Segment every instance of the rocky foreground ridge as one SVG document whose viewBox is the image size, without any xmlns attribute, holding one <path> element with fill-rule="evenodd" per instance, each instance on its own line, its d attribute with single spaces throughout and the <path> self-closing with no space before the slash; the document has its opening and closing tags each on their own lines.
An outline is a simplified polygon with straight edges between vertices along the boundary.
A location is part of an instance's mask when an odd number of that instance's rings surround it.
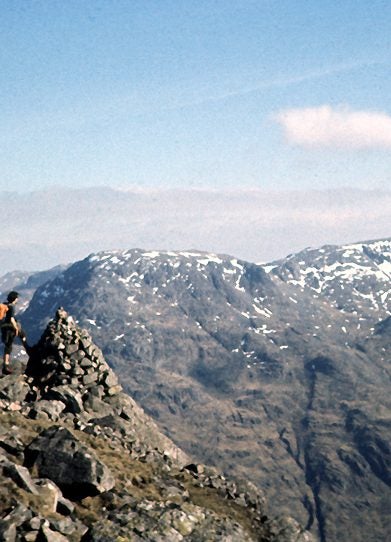
<svg viewBox="0 0 391 542">
<path fill-rule="evenodd" d="M 289 517 L 270 518 L 265 515 L 265 502 L 261 493 L 252 483 L 229 480 L 212 468 L 190 462 L 189 458 L 166 437 L 159 432 L 151 420 L 121 388 L 115 375 L 86 331 L 78 327 L 65 311 L 59 310 L 36 345 L 30 349 L 25 373 L 3 376 L 0 381 L 0 541 L 52 542 L 169 541 L 252 541 L 309 542 L 314 539 Z"/>
</svg>

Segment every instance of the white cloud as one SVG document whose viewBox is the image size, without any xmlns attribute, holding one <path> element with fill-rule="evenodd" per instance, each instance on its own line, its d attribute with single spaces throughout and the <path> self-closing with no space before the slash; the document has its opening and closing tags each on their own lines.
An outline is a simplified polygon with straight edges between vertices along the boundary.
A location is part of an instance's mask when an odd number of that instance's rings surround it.
<svg viewBox="0 0 391 542">
<path fill-rule="evenodd" d="M 282 111 L 276 115 L 276 119 L 284 129 L 288 141 L 294 144 L 310 147 L 321 147 L 357 149 L 370 148 L 391 148 L 391 117 L 384 112 L 354 111 L 348 108 L 333 108 L 327 104 L 319 107 L 291 109 Z"/>
</svg>

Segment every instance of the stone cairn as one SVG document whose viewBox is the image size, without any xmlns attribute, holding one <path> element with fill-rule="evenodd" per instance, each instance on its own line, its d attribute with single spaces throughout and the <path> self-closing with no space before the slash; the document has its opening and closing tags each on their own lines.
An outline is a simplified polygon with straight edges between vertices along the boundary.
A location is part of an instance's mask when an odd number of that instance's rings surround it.
<svg viewBox="0 0 391 542">
<path fill-rule="evenodd" d="M 50 322 L 40 340 L 29 352 L 29 361 L 26 368 L 26 375 L 32 378 L 30 382 L 37 395 L 49 399 L 59 398 L 72 411 L 76 410 L 81 411 L 83 402 L 92 395 L 100 399 L 118 394 L 122 389 L 115 374 L 107 364 L 100 349 L 96 347 L 87 331 L 80 329 L 64 309 L 59 308 L 56 313 L 56 318 Z"/>
<path fill-rule="evenodd" d="M 63 308 L 59 308 L 54 319 L 50 321 L 36 346 L 29 349 L 29 359 L 25 372 L 29 389 L 24 406 L 24 414 L 31 418 L 68 422 L 76 429 L 98 436 L 102 436 L 127 448 L 134 458 L 159 455 L 163 449 L 167 457 L 183 465 L 189 460 L 187 456 L 166 437 L 160 433 L 156 425 L 128 395 L 123 392 L 116 375 L 106 362 L 101 351 L 95 344 L 87 331 L 79 327 Z"/>
</svg>

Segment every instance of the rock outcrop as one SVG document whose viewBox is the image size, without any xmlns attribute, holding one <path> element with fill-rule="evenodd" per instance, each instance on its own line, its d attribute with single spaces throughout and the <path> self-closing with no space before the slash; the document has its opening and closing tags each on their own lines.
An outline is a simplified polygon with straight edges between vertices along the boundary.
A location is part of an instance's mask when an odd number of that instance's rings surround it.
<svg viewBox="0 0 391 542">
<path fill-rule="evenodd" d="M 9 542 L 82 542 L 157 541 L 294 542 L 309 542 L 314 539 L 290 517 L 268 518 L 263 494 L 251 482 L 230 480 L 213 468 L 194 463 L 166 437 L 160 433 L 152 421 L 132 399 L 122 392 L 115 375 L 86 331 L 79 328 L 63 310 L 58 310 L 55 319 L 50 322 L 38 343 L 29 350 L 29 360 L 24 374 L 14 374 L 0 378 L 0 541 Z"/>
</svg>

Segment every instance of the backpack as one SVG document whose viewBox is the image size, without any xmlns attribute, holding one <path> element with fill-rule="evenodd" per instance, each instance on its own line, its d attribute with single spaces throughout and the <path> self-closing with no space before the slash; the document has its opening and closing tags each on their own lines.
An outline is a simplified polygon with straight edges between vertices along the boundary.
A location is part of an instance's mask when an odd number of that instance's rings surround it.
<svg viewBox="0 0 391 542">
<path fill-rule="evenodd" d="M 0 323 L 3 320 L 8 310 L 8 305 L 4 303 L 0 303 Z"/>
</svg>

